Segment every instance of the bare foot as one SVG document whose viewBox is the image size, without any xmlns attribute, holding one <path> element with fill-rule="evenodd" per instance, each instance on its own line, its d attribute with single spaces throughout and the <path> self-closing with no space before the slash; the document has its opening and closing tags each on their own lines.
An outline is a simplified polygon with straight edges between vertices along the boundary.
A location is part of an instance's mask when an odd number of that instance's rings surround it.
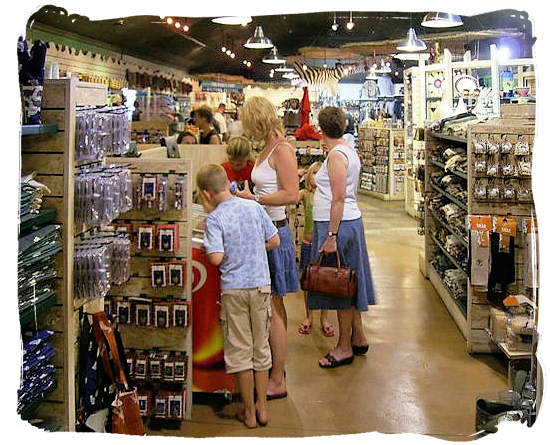
<svg viewBox="0 0 550 445">
<path fill-rule="evenodd" d="M 237 419 L 243 423 L 247 428 L 252 429 L 257 427 L 256 419 L 256 415 L 247 415 L 244 410 L 239 410 L 236 415 Z"/>
<path fill-rule="evenodd" d="M 353 357 L 353 351 L 350 349 L 345 351 L 338 348 L 333 349 L 330 353 L 334 358 L 335 360 L 340 361 L 347 358 L 352 357 Z M 319 364 L 322 366 L 329 366 L 330 364 L 329 360 L 324 357 L 319 360 Z"/>
<path fill-rule="evenodd" d="M 298 331 L 300 334 L 305 335 L 310 334 L 312 325 L 312 320 L 307 318 L 300 324 Z"/>
<path fill-rule="evenodd" d="M 268 422 L 267 409 L 265 402 L 261 403 L 257 402 L 256 405 L 256 415 L 257 421 L 260 426 L 266 426 Z"/>
<path fill-rule="evenodd" d="M 353 332 L 351 342 L 353 346 L 367 346 L 368 342 L 366 337 L 364 333 L 358 334 L 354 334 Z"/>
<path fill-rule="evenodd" d="M 268 381 L 267 390 L 267 394 L 268 400 L 273 398 L 277 398 L 277 396 L 286 397 L 287 388 L 286 387 L 286 381 L 285 377 L 280 383 L 275 382 L 271 377 Z"/>
</svg>

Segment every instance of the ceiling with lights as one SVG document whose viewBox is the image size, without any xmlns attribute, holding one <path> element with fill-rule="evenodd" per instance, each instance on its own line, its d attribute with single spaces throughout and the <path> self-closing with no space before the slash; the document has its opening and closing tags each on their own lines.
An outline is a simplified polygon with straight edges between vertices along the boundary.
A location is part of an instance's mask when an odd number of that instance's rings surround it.
<svg viewBox="0 0 550 445">
<path fill-rule="evenodd" d="M 452 27 L 443 20 L 449 20 L 449 14 L 439 17 L 433 14 L 428 18 L 444 24 L 446 28 L 428 27 L 421 25 L 429 12 L 410 13 L 406 12 L 331 12 L 300 14 L 284 14 L 271 16 L 198 18 L 146 16 L 138 16 L 95 21 L 53 6 L 44 6 L 29 18 L 28 26 L 65 33 L 76 38 L 86 38 L 103 44 L 122 53 L 182 69 L 191 74 L 216 73 L 239 75 L 258 80 L 270 80 L 284 61 L 289 65 L 297 59 L 320 66 L 333 66 L 337 63 L 353 63 L 367 57 L 388 56 L 397 52 L 396 47 L 409 48 L 415 47 L 414 51 L 423 51 L 423 44 L 429 46 L 437 35 L 444 35 L 448 42 L 454 41 L 459 48 L 475 43 L 485 36 L 484 31 L 497 31 L 493 38 L 510 35 L 525 41 L 528 52 L 533 42 L 531 25 L 527 13 L 514 10 L 505 10 L 472 16 L 461 16 L 462 24 Z"/>
</svg>

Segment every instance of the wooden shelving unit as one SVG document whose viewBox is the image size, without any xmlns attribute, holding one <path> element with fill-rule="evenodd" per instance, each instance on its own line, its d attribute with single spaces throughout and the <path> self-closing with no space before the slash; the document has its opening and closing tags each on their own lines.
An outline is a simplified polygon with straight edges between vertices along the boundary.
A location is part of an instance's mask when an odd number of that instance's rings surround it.
<svg viewBox="0 0 550 445">
<path fill-rule="evenodd" d="M 387 201 L 404 200 L 406 183 L 405 135 L 403 129 L 368 126 L 359 126 L 359 154 L 362 166 L 358 191 L 363 194 Z"/>
<path fill-rule="evenodd" d="M 43 129 L 57 127 L 57 132 L 36 133 L 22 138 L 22 154 L 21 163 L 23 172 L 33 171 L 37 172 L 37 180 L 48 186 L 52 193 L 44 196 L 43 208 L 54 208 L 57 212 L 54 221 L 62 226 L 62 239 L 63 249 L 59 257 L 57 270 L 56 289 L 57 301 L 55 305 L 45 310 L 39 323 L 39 328 L 53 330 L 54 334 L 52 342 L 56 350 L 54 364 L 57 368 L 57 387 L 36 409 L 34 417 L 53 421 L 62 425 L 64 431 L 75 431 L 77 356 L 79 328 L 78 314 L 74 307 L 73 290 L 74 286 L 73 277 L 74 240 L 81 232 L 82 228 L 75 226 L 74 214 L 75 132 L 76 105 L 105 106 L 107 99 L 107 89 L 104 85 L 80 82 L 75 78 L 70 79 L 46 80 L 43 91 L 42 110 Z"/>
<path fill-rule="evenodd" d="M 186 419 L 190 421 L 192 413 L 192 374 L 193 362 L 192 309 L 191 305 L 192 301 L 192 184 L 193 173 L 192 168 L 193 161 L 182 158 L 157 158 L 107 158 L 107 163 L 130 164 L 134 186 L 141 179 L 141 175 L 168 175 L 169 188 L 173 190 L 173 180 L 176 175 L 186 179 L 186 207 L 180 210 L 171 209 L 162 212 L 157 209 L 134 209 L 120 215 L 113 223 L 131 224 L 135 227 L 141 224 L 177 224 L 179 232 L 179 250 L 172 252 L 144 251 L 137 249 L 137 236 L 132 236 L 131 259 L 131 276 L 128 282 L 120 286 L 112 286 L 108 294 L 109 297 L 142 298 L 153 302 L 166 301 L 181 301 L 189 304 L 188 313 L 188 325 L 184 327 L 157 328 L 153 326 L 144 327 L 133 324 L 119 324 L 119 329 L 126 349 L 185 352 L 187 356 L 186 405 Z M 151 284 L 151 263 L 166 262 L 171 260 L 184 261 L 184 287 L 153 288 Z"/>
</svg>

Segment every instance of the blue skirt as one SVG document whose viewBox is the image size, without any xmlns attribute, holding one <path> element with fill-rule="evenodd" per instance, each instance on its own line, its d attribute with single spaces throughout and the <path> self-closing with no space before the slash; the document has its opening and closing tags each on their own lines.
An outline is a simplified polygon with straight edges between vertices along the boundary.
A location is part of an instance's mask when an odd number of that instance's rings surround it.
<svg viewBox="0 0 550 445">
<path fill-rule="evenodd" d="M 355 299 L 346 299 L 317 292 L 308 292 L 308 309 L 329 309 L 333 310 L 355 308 L 361 311 L 368 310 L 368 306 L 376 303 L 366 243 L 362 218 L 341 222 L 338 231 L 338 247 L 342 262 L 356 271 L 357 279 L 357 294 Z M 319 258 L 319 250 L 327 237 L 329 222 L 314 221 L 314 228 L 311 263 L 317 262 Z M 334 265 L 336 262 L 335 255 L 329 255 L 324 258 L 333 257 Z"/>
<path fill-rule="evenodd" d="M 282 297 L 289 293 L 294 293 L 298 292 L 299 285 L 295 251 L 291 230 L 287 224 L 286 226 L 279 228 L 278 232 L 280 239 L 280 246 L 276 249 L 268 251 L 268 261 L 270 273 L 272 293 L 272 297 Z"/>
</svg>

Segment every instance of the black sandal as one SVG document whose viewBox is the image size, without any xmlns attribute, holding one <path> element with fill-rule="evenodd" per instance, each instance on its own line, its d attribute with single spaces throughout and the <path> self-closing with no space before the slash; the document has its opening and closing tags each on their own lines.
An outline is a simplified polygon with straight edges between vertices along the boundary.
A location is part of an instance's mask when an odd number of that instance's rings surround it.
<svg viewBox="0 0 550 445">
<path fill-rule="evenodd" d="M 352 345 L 352 350 L 354 355 L 364 355 L 368 352 L 369 348 L 369 346 L 368 344 L 364 346 L 358 346 Z"/>
<path fill-rule="evenodd" d="M 322 368 L 334 368 L 345 365 L 348 365 L 352 363 L 354 359 L 353 355 L 349 357 L 345 358 L 341 360 L 337 360 L 329 353 L 328 353 L 323 357 L 325 358 L 329 361 L 329 365 L 322 365 L 320 362 L 319 365 Z"/>
</svg>

